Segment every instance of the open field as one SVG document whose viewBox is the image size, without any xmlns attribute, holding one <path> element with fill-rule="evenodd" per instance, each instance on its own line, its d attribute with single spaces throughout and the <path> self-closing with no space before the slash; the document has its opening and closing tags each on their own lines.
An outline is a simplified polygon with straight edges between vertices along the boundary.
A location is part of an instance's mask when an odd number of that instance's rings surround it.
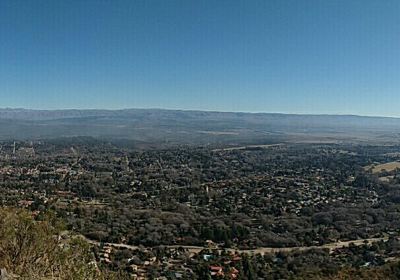
<svg viewBox="0 0 400 280">
<path fill-rule="evenodd" d="M 281 146 L 284 144 L 280 143 L 279 144 L 275 144 L 259 145 L 249 145 L 245 146 L 233 147 L 218 149 L 214 149 L 213 152 L 222 151 L 229 151 L 238 150 L 251 149 L 262 148 L 260 149 L 267 148 Z"/>
<path fill-rule="evenodd" d="M 214 135 L 239 135 L 239 133 L 238 132 L 228 131 L 197 131 L 200 133 Z"/>
<path fill-rule="evenodd" d="M 398 168 L 400 169 L 400 162 L 396 161 L 392 161 L 394 162 L 390 162 L 382 164 L 370 166 L 365 167 L 365 170 L 370 170 L 368 169 L 372 168 L 372 173 L 375 174 L 382 172 L 384 170 L 389 171 L 389 172 L 394 170 Z"/>
</svg>

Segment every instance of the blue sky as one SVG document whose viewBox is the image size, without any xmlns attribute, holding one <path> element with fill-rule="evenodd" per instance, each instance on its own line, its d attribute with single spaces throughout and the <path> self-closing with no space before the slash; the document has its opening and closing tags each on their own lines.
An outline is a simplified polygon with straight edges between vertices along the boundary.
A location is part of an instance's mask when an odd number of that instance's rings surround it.
<svg viewBox="0 0 400 280">
<path fill-rule="evenodd" d="M 400 116 L 400 1 L 396 0 L 233 0 L 192 0 L 131 0 L 127 1 L 53 0 L 1 0 L 0 5 L 0 107 L 16 107 L 50 109 L 61 108 L 159 108 L 262 112 L 348 114 Z"/>
</svg>

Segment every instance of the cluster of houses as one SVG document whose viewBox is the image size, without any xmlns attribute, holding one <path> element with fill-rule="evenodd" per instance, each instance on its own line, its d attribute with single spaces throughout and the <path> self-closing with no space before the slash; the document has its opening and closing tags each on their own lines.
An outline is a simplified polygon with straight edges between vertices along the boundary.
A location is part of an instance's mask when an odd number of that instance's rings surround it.
<svg viewBox="0 0 400 280">
<path fill-rule="evenodd" d="M 149 279 L 149 275 L 152 275 L 152 279 L 164 280 L 171 279 L 187 279 L 194 275 L 199 267 L 206 268 L 209 274 L 212 278 L 218 279 L 222 278 L 227 279 L 238 279 L 240 272 L 238 267 L 242 259 L 239 255 L 233 252 L 222 256 L 220 251 L 216 249 L 205 249 L 199 252 L 194 253 L 187 249 L 177 247 L 173 248 L 163 249 L 163 253 L 157 252 L 157 248 L 138 248 L 129 250 L 131 257 L 116 261 L 115 258 L 119 250 L 125 250 L 125 256 L 127 248 L 114 247 L 110 244 L 102 244 L 99 250 L 98 257 L 98 261 L 104 265 L 112 266 L 117 261 L 120 265 L 125 263 L 125 270 L 128 271 L 133 279 L 140 280 Z"/>
</svg>

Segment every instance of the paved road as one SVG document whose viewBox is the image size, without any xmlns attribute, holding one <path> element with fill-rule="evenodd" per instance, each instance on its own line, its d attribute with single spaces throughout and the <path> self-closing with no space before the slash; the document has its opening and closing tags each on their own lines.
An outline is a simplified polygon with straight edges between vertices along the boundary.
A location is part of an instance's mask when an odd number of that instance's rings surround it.
<svg viewBox="0 0 400 280">
<path fill-rule="evenodd" d="M 225 249 L 225 251 L 232 252 L 236 252 L 250 254 L 259 254 L 274 253 L 283 252 L 300 251 L 304 251 L 314 249 L 328 249 L 332 251 L 339 248 L 348 247 L 352 244 L 356 246 L 360 246 L 366 243 L 369 244 L 380 241 L 387 241 L 389 237 L 384 237 L 380 238 L 360 239 L 348 241 L 340 241 L 333 243 L 317 246 L 295 247 L 274 248 L 268 247 L 261 247 L 256 249 L 248 250 L 230 249 Z M 164 245 L 165 247 L 173 249 L 174 248 L 183 248 L 187 250 L 190 254 L 196 254 L 205 249 L 209 249 L 207 247 L 195 246 L 168 245 L 167 245 Z M 141 248 L 138 246 L 131 245 L 119 243 L 105 243 L 105 245 L 111 246 L 117 248 L 122 248 L 134 250 Z M 100 245 L 100 242 L 89 239 L 81 235 L 78 235 L 89 243 L 95 245 Z M 219 249 L 221 251 L 223 250 Z"/>
</svg>

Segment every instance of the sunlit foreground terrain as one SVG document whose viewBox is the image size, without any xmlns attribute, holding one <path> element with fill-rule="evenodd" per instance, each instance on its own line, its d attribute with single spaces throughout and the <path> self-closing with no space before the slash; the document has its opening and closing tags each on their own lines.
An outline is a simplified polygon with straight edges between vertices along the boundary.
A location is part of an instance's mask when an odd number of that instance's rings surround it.
<svg viewBox="0 0 400 280">
<path fill-rule="evenodd" d="M 71 238 L 63 239 L 59 236 L 63 228 L 62 223 L 50 214 L 44 214 L 35 218 L 33 217 L 34 213 L 24 210 L 9 208 L 0 208 L 0 265 L 2 273 L 1 279 L 69 279 L 73 280 L 78 279 L 86 280 L 95 279 L 123 279 L 123 276 L 117 273 L 111 273 L 100 268 L 95 261 L 89 244 L 79 238 Z"/>
</svg>

